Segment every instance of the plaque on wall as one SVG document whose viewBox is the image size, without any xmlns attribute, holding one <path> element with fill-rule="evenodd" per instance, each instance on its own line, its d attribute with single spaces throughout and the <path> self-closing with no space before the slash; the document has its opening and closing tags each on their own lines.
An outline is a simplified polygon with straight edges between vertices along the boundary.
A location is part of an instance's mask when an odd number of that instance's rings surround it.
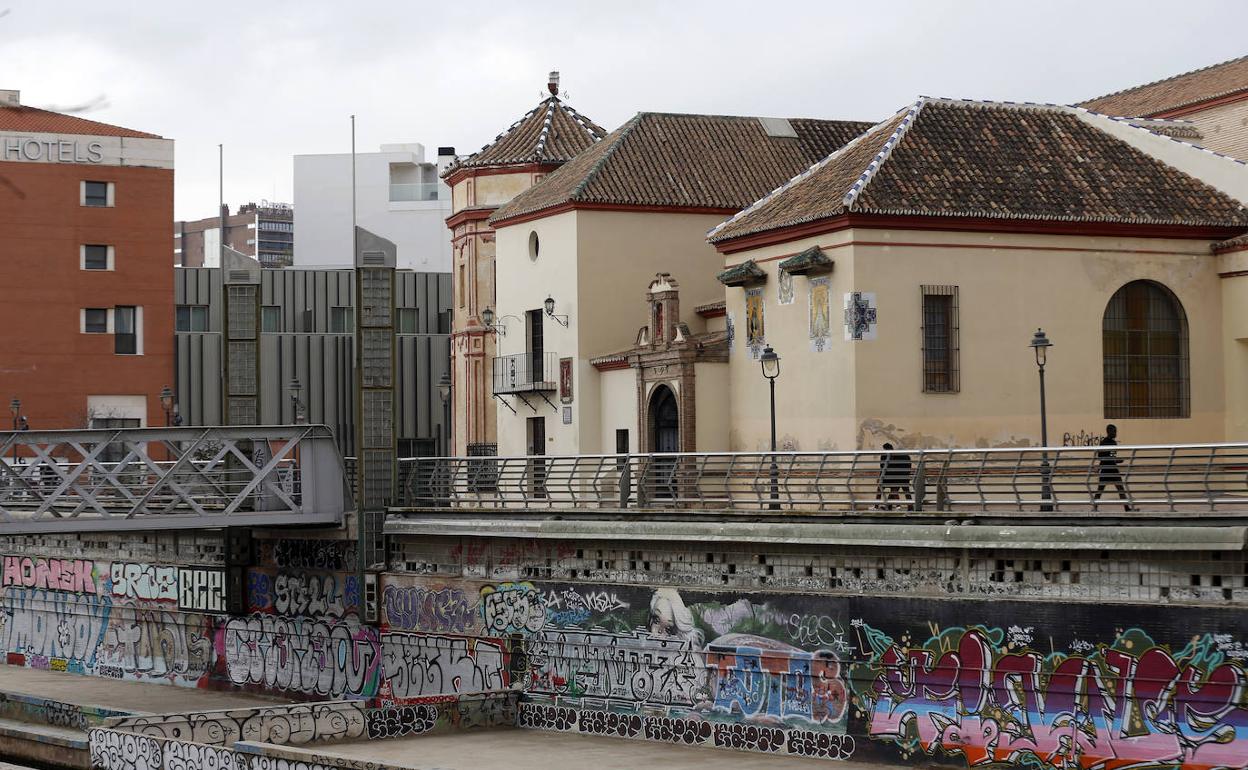
<svg viewBox="0 0 1248 770">
<path fill-rule="evenodd" d="M 570 406 L 566 406 L 562 408 L 562 422 L 564 425 L 568 425 L 572 424 L 572 410 Z"/>
<path fill-rule="evenodd" d="M 561 402 L 565 404 L 570 404 L 573 400 L 573 358 L 561 358 L 559 362 L 559 390 Z M 568 421 L 570 421 L 570 413 Z"/>
</svg>

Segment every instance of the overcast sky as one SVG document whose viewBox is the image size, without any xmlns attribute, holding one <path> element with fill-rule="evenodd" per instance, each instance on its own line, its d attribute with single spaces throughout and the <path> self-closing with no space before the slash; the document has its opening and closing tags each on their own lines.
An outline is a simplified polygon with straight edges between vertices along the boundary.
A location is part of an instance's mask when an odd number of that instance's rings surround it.
<svg viewBox="0 0 1248 770">
<path fill-rule="evenodd" d="M 640 110 L 880 120 L 919 94 L 1068 103 L 1247 54 L 1248 4 L 1242 1 L 1022 2 L 862 2 L 757 0 L 753 2 L 477 2 L 151 2 L 52 0 L 0 0 L 0 88 L 20 88 L 24 104 L 55 107 L 104 100 L 84 116 L 176 139 L 176 216 L 188 219 L 213 215 L 217 199 L 217 143 L 226 145 L 225 196 L 232 207 L 250 200 L 292 200 L 292 155 L 349 151 L 349 114 L 358 115 L 358 149 L 368 152 L 383 143 L 421 141 L 432 159 L 439 145 L 454 145 L 461 154 L 476 150 L 539 101 L 549 69 L 559 69 L 569 103 L 610 130 Z"/>
</svg>

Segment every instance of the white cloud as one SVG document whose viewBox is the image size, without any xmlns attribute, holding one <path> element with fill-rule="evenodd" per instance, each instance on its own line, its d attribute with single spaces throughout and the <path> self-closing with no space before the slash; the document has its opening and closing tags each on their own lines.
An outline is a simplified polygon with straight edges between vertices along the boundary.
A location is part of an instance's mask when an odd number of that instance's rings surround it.
<svg viewBox="0 0 1248 770">
<path fill-rule="evenodd" d="M 104 94 L 109 104 L 88 116 L 177 139 L 177 214 L 188 219 L 212 215 L 217 201 L 217 143 L 226 145 L 226 198 L 232 204 L 265 198 L 291 199 L 292 154 L 347 150 L 350 113 L 358 114 L 360 149 L 401 140 L 476 150 L 537 102 L 549 69 L 560 69 L 572 105 L 610 129 L 642 110 L 878 119 L 921 94 L 1070 102 L 1241 55 L 1248 3 L 1191 1 L 1159 9 L 1129 1 L 1024 3 L 899 1 L 887 4 L 769 1 L 636 2 L 613 7 L 559 0 L 505 4 L 336 2 L 220 2 L 209 4 L 60 0 L 53 11 L 37 0 L 0 0 L 12 12 L 0 19 L 0 87 L 20 88 L 27 103 L 76 104 Z"/>
</svg>

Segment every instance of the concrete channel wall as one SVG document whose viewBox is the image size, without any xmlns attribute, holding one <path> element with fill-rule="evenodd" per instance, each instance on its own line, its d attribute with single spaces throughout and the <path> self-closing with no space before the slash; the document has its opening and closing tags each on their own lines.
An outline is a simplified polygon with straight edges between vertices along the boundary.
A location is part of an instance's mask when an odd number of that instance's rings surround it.
<svg viewBox="0 0 1248 770">
<path fill-rule="evenodd" d="M 377 623 L 356 617 L 355 549 L 348 540 L 256 536 L 253 565 L 245 570 L 239 614 L 204 610 L 241 597 L 212 597 L 205 574 L 224 562 L 221 540 L 205 534 L 2 538 L 0 639 L 6 663 L 175 685 L 252 690 L 309 702 L 286 710 L 129 717 L 91 731 L 96 767 L 118 767 L 142 754 L 169 767 L 197 766 L 185 752 L 236 752 L 239 767 L 283 767 L 271 753 L 261 764 L 249 743 L 298 745 L 376 735 L 473 722 L 457 703 L 482 691 L 511 692 L 520 701 L 483 721 L 531 728 L 832 759 L 1100 768 L 1137 766 L 1248 767 L 1248 614 L 1243 611 L 1248 582 L 1242 549 L 1046 550 L 1042 548 L 892 548 L 734 543 L 395 536 L 389 570 L 376 575 Z"/>
</svg>

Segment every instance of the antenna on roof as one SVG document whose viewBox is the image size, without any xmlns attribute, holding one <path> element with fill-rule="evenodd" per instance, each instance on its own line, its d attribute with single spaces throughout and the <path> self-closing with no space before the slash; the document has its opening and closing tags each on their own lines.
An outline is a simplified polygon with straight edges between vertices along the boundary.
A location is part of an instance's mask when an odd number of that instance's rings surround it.
<svg viewBox="0 0 1248 770">
<path fill-rule="evenodd" d="M 548 86 L 549 91 L 552 96 L 558 96 L 560 75 L 558 71 L 550 71 L 548 79 Z"/>
</svg>

